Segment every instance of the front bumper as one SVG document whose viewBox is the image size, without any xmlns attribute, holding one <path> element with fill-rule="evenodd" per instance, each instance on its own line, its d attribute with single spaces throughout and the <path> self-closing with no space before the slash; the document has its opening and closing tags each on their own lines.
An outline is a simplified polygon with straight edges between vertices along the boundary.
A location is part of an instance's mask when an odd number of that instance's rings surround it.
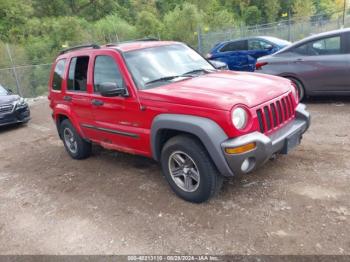
<svg viewBox="0 0 350 262">
<path fill-rule="evenodd" d="M 25 123 L 29 121 L 30 119 L 30 111 L 28 105 L 17 108 L 16 108 L 11 112 L 4 114 L 0 114 L 0 126 L 10 125 L 12 124 L 21 123 Z"/>
<path fill-rule="evenodd" d="M 268 136 L 259 132 L 255 132 L 236 138 L 227 140 L 221 144 L 221 147 L 226 160 L 233 173 L 236 174 L 248 173 L 265 162 L 276 154 L 287 154 L 291 147 L 290 141 L 293 140 L 292 142 L 293 146 L 299 143 L 303 135 L 310 126 L 310 115 L 306 110 L 306 106 L 303 104 L 299 104 L 296 109 L 296 118 L 275 132 Z M 255 143 L 256 147 L 252 150 L 241 154 L 227 154 L 225 151 L 226 148 L 236 148 L 250 143 Z"/>
</svg>

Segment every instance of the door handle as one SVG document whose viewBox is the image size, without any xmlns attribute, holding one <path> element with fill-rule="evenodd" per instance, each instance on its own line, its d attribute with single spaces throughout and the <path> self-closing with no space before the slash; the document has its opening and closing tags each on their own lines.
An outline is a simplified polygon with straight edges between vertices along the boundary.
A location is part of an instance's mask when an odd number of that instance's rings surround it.
<svg viewBox="0 0 350 262">
<path fill-rule="evenodd" d="M 72 97 L 70 96 L 64 96 L 63 99 L 64 101 L 68 101 L 68 102 L 72 101 Z"/>
<path fill-rule="evenodd" d="M 299 58 L 295 60 L 294 63 L 302 62 L 305 61 L 301 58 Z"/>
<path fill-rule="evenodd" d="M 93 98 L 91 103 L 96 106 L 101 106 L 105 103 L 103 101 L 95 99 L 94 100 Z"/>
</svg>

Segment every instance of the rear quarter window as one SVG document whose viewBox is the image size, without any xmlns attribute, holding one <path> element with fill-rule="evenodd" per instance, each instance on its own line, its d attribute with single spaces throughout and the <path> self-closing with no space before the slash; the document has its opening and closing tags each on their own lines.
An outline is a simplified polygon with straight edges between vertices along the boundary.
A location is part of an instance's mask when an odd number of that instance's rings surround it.
<svg viewBox="0 0 350 262">
<path fill-rule="evenodd" d="M 58 61 L 55 66 L 53 78 L 52 82 L 52 86 L 51 86 L 53 90 L 61 90 L 62 86 L 63 75 L 65 67 L 66 59 L 62 59 Z"/>
</svg>

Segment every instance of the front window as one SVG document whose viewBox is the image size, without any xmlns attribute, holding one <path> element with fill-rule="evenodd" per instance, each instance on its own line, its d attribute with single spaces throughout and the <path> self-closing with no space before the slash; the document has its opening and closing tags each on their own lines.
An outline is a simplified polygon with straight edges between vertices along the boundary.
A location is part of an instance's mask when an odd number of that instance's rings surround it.
<svg viewBox="0 0 350 262">
<path fill-rule="evenodd" d="M 125 53 L 125 57 L 127 65 L 133 76 L 135 82 L 139 89 L 148 89 L 169 83 L 169 81 L 174 81 L 183 79 L 187 77 L 192 77 L 198 74 L 213 70 L 215 70 L 212 65 L 196 52 L 190 48 L 182 44 L 175 44 L 173 45 L 161 46 L 138 50 Z"/>
<path fill-rule="evenodd" d="M 9 92 L 2 86 L 0 84 L 0 96 L 4 96 L 8 95 Z"/>
</svg>

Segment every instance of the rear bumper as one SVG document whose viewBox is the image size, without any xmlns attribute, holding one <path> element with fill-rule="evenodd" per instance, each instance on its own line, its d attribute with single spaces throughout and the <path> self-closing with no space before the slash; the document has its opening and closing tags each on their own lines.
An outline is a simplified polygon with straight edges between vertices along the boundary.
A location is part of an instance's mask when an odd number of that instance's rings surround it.
<svg viewBox="0 0 350 262">
<path fill-rule="evenodd" d="M 28 122 L 30 119 L 30 111 L 28 106 L 26 106 L 24 107 L 18 108 L 9 113 L 5 114 L 0 114 L 0 126 L 11 125 L 11 124 L 22 123 Z"/>
<path fill-rule="evenodd" d="M 296 109 L 296 118 L 280 129 L 268 136 L 259 132 L 255 132 L 236 138 L 227 140 L 222 143 L 221 146 L 224 156 L 230 168 L 234 174 L 248 173 L 264 163 L 269 159 L 276 154 L 287 154 L 291 148 L 290 142 L 292 137 L 294 141 L 293 144 L 300 142 L 302 135 L 310 127 L 310 115 L 306 110 L 306 106 L 300 103 Z M 255 143 L 256 147 L 252 150 L 241 154 L 228 154 L 225 152 L 225 148 L 233 148 L 245 145 L 250 143 Z"/>
</svg>

